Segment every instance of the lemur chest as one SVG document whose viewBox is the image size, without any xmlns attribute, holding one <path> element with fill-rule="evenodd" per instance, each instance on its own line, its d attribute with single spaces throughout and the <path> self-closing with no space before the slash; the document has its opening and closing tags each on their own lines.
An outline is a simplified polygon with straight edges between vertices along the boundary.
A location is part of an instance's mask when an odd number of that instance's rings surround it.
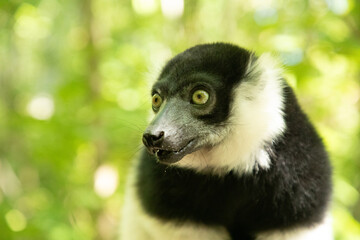
<svg viewBox="0 0 360 240">
<path fill-rule="evenodd" d="M 144 208 L 149 214 L 165 219 L 174 220 L 185 219 L 206 224 L 219 224 L 225 226 L 230 226 L 234 224 L 234 221 L 245 224 L 252 220 L 256 221 L 256 215 L 254 212 L 259 210 L 260 199 L 255 188 L 246 180 L 230 174 L 223 177 L 197 174 L 181 169 L 152 168 L 148 165 L 154 165 L 147 160 L 140 169 L 137 184 L 137 190 L 140 201 Z"/>
</svg>

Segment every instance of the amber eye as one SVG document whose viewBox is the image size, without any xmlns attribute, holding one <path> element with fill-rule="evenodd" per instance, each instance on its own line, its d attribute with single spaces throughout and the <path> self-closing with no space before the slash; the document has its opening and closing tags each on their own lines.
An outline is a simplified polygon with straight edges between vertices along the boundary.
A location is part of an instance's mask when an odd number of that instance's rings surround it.
<svg viewBox="0 0 360 240">
<path fill-rule="evenodd" d="M 158 109 L 160 107 L 162 103 L 162 99 L 160 95 L 156 93 L 152 96 L 152 106 L 154 109 Z"/>
<path fill-rule="evenodd" d="M 193 103 L 200 105 L 204 104 L 208 101 L 209 97 L 209 93 L 203 90 L 196 90 L 193 94 L 192 99 Z"/>
</svg>

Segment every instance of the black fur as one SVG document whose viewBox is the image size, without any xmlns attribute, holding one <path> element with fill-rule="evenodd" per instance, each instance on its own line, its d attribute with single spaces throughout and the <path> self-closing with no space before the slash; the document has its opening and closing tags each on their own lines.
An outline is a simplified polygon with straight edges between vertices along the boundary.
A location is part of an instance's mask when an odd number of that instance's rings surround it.
<svg viewBox="0 0 360 240">
<path fill-rule="evenodd" d="M 209 124 L 224 122 L 228 117 L 231 104 L 223 104 L 226 103 L 231 103 L 232 95 L 232 91 L 235 85 L 239 83 L 243 79 L 251 53 L 246 50 L 233 45 L 218 43 L 216 44 L 209 44 L 199 45 L 189 49 L 178 55 L 168 62 L 164 68 L 153 88 L 153 92 L 160 87 L 163 89 L 164 95 L 173 95 L 182 90 L 188 85 L 198 79 L 209 83 L 216 92 L 217 99 L 215 108 L 216 112 L 204 115 L 197 116 Z"/>
<path fill-rule="evenodd" d="M 284 87 L 286 130 L 282 136 L 267 149 L 271 159 L 271 168 L 266 170 L 260 169 L 250 174 L 239 175 L 231 172 L 223 176 L 197 173 L 192 170 L 159 164 L 153 156 L 144 151 L 138 168 L 137 191 L 140 200 L 147 213 L 160 219 L 180 221 L 186 220 L 209 225 L 217 225 L 224 226 L 229 232 L 233 239 L 254 239 L 255 234 L 265 230 L 286 229 L 298 226 L 309 226 L 322 220 L 328 205 L 331 193 L 331 169 L 326 152 L 321 140 L 299 106 L 291 87 Z M 221 45 L 217 48 L 209 47 L 202 49 L 197 49 L 202 52 L 188 50 L 171 60 L 165 68 L 160 78 L 164 85 L 172 77 L 171 81 L 180 81 L 181 77 L 191 72 L 201 71 L 209 73 L 215 76 L 225 76 L 224 97 L 219 104 L 224 105 L 216 107 L 217 111 L 209 118 L 209 124 L 225 121 L 229 114 L 230 92 L 234 85 L 243 77 L 245 70 L 238 67 L 247 65 L 250 54 L 246 51 L 230 45 Z M 172 84 L 167 83 L 170 92 Z M 191 65 L 187 63 L 190 57 Z M 214 48 L 217 52 L 211 52 Z"/>
</svg>

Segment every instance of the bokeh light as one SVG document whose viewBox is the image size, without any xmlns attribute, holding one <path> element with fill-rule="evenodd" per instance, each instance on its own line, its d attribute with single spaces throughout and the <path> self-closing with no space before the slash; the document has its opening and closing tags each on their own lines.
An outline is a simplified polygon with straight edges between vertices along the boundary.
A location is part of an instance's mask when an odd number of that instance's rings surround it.
<svg viewBox="0 0 360 240">
<path fill-rule="evenodd" d="M 170 19 L 175 19 L 181 17 L 183 13 L 184 9 L 184 0 L 161 0 L 161 9 L 164 16 Z"/>
<path fill-rule="evenodd" d="M 30 101 L 27 106 L 27 110 L 30 116 L 31 116 L 36 119 L 41 120 L 46 120 L 52 117 L 52 116 L 54 112 L 54 103 L 51 97 L 47 95 L 41 94 L 33 97 Z"/>
<path fill-rule="evenodd" d="M 99 196 L 104 197 L 108 197 L 115 193 L 118 183 L 118 175 L 116 171 L 113 167 L 109 166 L 101 166 L 96 170 L 94 178 L 94 187 L 95 191 Z"/>
<path fill-rule="evenodd" d="M 7 223 L 9 227 L 12 231 L 17 232 L 21 231 L 25 229 L 27 224 L 27 221 L 24 215 L 19 211 L 15 209 L 13 209 L 11 210 L 5 214 L 5 218 Z"/>
</svg>

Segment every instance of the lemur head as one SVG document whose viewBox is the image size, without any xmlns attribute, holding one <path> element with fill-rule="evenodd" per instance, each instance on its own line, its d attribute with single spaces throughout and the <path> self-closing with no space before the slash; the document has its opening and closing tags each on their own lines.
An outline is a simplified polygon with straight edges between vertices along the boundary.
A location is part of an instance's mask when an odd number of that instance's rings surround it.
<svg viewBox="0 0 360 240">
<path fill-rule="evenodd" d="M 152 89 L 152 106 L 155 116 L 143 135 L 143 141 L 150 153 L 155 155 L 159 162 L 201 170 L 206 169 L 220 169 L 231 170 L 235 168 L 241 171 L 250 171 L 255 167 L 268 167 L 270 161 L 264 149 L 267 144 L 272 142 L 283 130 L 285 126 L 282 111 L 282 85 L 277 68 L 267 55 L 258 58 L 252 53 L 246 50 L 230 44 L 216 43 L 195 46 L 177 55 L 167 63 Z"/>
</svg>

